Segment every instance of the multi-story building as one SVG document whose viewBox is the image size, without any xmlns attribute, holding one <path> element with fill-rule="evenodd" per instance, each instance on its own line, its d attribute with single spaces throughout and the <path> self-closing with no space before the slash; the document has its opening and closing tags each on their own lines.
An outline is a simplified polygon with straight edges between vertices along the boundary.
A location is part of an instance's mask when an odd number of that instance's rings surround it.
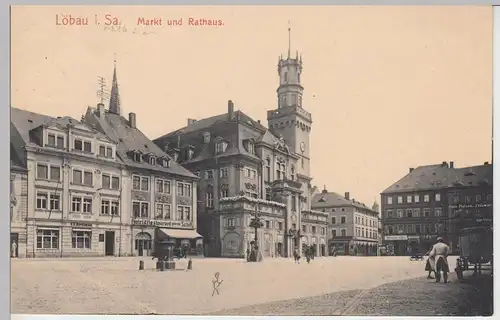
<svg viewBox="0 0 500 320">
<path fill-rule="evenodd" d="M 54 257 L 73 256 L 118 255 L 122 252 L 128 252 L 130 243 L 127 239 L 123 221 L 128 211 L 120 193 L 123 174 L 120 161 L 116 158 L 116 144 L 106 136 L 89 126 L 69 117 L 55 118 L 11 107 L 11 143 L 13 151 L 27 166 L 27 189 L 23 188 L 22 177 L 20 185 L 14 184 L 15 193 L 27 194 L 28 198 L 26 212 L 26 257 L 39 257 L 50 256 Z M 19 232 L 19 242 L 23 243 L 22 236 L 23 232 Z M 23 212 L 22 206 L 16 212 Z M 12 232 L 16 233 L 14 223 Z"/>
<path fill-rule="evenodd" d="M 173 239 L 177 242 L 177 246 L 188 247 L 191 254 L 202 254 L 202 237 L 196 232 L 197 214 L 197 198 L 196 189 L 198 177 L 185 169 L 158 147 L 138 129 L 136 113 L 129 113 L 128 119 L 122 116 L 118 91 L 118 87 L 115 66 L 109 109 L 107 111 L 102 103 L 95 108 L 89 108 L 83 118 L 84 122 L 116 142 L 116 152 L 117 156 L 123 164 L 121 194 L 131 216 L 125 223 L 124 239 L 131 247 L 130 254 L 142 256 L 151 255 L 154 244 L 155 232 L 162 232 L 161 236 Z"/>
<path fill-rule="evenodd" d="M 378 212 L 362 203 L 350 198 L 349 191 L 342 196 L 334 192 L 328 192 L 325 187 L 323 191 L 314 195 L 312 202 L 312 209 L 322 211 L 329 214 L 328 231 L 331 237 L 328 242 L 329 252 L 331 256 L 336 249 L 337 254 L 362 255 L 376 255 L 378 244 Z"/>
<path fill-rule="evenodd" d="M 280 83 L 278 90 L 278 108 L 267 112 L 268 128 L 249 117 L 240 110 L 235 111 L 233 102 L 229 101 L 226 113 L 200 120 L 188 119 L 187 126 L 158 138 L 154 142 L 183 165 L 201 178 L 198 188 L 199 205 L 198 230 L 205 238 L 207 254 L 211 256 L 243 257 L 255 237 L 255 231 L 249 224 L 257 213 L 265 225 L 257 230 L 258 243 L 264 256 L 290 256 L 295 248 L 306 242 L 315 246 L 317 255 L 325 254 L 326 234 L 322 234 L 327 222 L 327 214 L 311 211 L 310 162 L 310 133 L 312 121 L 311 114 L 304 109 L 302 103 L 303 88 L 301 83 L 302 59 L 298 55 L 293 59 L 289 53 L 287 58 L 280 57 L 278 65 Z"/>
<path fill-rule="evenodd" d="M 20 258 L 26 257 L 27 251 L 27 237 L 26 222 L 28 207 L 28 172 L 26 168 L 26 164 L 17 153 L 11 141 L 10 148 L 10 175 L 10 221 L 11 233 L 10 237 L 11 249 L 15 247 L 15 252 L 10 252 Z M 12 247 L 12 243 L 16 243 L 14 247 Z M 11 130 L 13 129 L 11 125 Z"/>
<path fill-rule="evenodd" d="M 460 201 L 456 194 L 464 196 L 464 201 L 473 196 L 482 195 L 478 203 L 482 203 L 488 199 L 492 200 L 492 165 L 486 163 L 482 166 L 463 168 L 455 168 L 454 162 L 444 162 L 437 165 L 428 165 L 410 169 L 408 174 L 381 193 L 382 199 L 382 220 L 384 227 L 384 243 L 397 255 L 404 255 L 415 251 L 426 252 L 435 242 L 438 235 L 444 238 L 455 252 L 458 239 L 458 230 L 453 231 L 453 224 L 449 214 L 454 215 L 455 209 L 449 200 Z M 491 213 L 492 207 L 481 208 Z"/>
</svg>

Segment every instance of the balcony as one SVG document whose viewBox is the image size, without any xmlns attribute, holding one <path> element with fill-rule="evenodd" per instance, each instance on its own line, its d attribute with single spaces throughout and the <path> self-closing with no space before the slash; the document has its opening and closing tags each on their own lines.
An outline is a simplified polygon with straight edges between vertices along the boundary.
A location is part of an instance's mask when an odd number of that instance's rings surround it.
<svg viewBox="0 0 500 320">
<path fill-rule="evenodd" d="M 300 193 L 302 193 L 301 189 L 302 185 L 300 182 L 294 180 L 286 179 L 282 179 L 280 180 L 276 180 L 272 182 L 272 187 L 274 191 L 284 191 L 286 190 L 295 192 Z"/>
<path fill-rule="evenodd" d="M 286 208 L 285 204 L 277 202 L 264 200 L 265 199 L 252 198 L 244 196 L 239 196 L 233 197 L 220 198 L 219 211 L 224 212 L 242 211 L 253 212 L 257 211 L 262 214 L 270 214 L 275 215 L 284 216 Z"/>
<path fill-rule="evenodd" d="M 302 212 L 302 219 L 316 222 L 320 223 L 324 223 L 326 224 L 328 220 L 328 213 L 326 212 L 311 210 L 305 210 L 303 211 Z"/>
</svg>

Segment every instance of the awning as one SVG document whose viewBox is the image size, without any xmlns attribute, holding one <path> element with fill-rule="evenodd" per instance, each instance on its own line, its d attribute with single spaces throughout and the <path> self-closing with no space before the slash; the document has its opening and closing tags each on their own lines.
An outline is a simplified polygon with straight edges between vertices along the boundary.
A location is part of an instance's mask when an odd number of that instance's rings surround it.
<svg viewBox="0 0 500 320">
<path fill-rule="evenodd" d="M 203 237 L 194 230 L 193 230 L 185 229 L 187 230 L 181 229 L 172 229 L 160 228 L 159 230 L 169 237 L 171 238 L 180 239 L 192 239 L 201 238 Z"/>
</svg>

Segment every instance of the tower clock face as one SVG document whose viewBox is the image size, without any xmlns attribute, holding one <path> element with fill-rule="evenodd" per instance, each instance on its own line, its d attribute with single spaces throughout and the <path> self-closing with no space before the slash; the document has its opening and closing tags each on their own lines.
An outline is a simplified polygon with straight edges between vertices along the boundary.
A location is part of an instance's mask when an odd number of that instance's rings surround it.
<svg viewBox="0 0 500 320">
<path fill-rule="evenodd" d="M 300 149 L 303 153 L 306 149 L 306 146 L 304 142 L 301 142 L 300 147 Z"/>
</svg>

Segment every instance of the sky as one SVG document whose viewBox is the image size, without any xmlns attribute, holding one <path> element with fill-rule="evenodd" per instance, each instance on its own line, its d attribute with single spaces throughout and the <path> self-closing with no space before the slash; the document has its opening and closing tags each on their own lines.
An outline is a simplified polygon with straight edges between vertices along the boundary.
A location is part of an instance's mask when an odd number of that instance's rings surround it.
<svg viewBox="0 0 500 320">
<path fill-rule="evenodd" d="M 381 192 L 408 173 L 409 167 L 453 161 L 457 167 L 477 165 L 491 160 L 493 15 L 491 6 L 392 6 L 147 6 L 13 6 L 11 12 L 11 106 L 53 116 L 71 116 L 79 120 L 88 107 L 98 104 L 98 77 L 104 77 L 110 86 L 115 58 L 123 113 L 136 112 L 138 126 L 151 140 L 185 126 L 188 118 L 200 119 L 227 112 L 227 100 L 234 100 L 235 108 L 266 124 L 266 112 L 277 107 L 278 57 L 288 51 L 288 27 L 291 27 L 291 50 L 302 54 L 304 67 L 301 79 L 304 89 L 303 106 L 313 117 L 310 143 L 312 184 L 342 194 L 348 191 L 352 197 L 369 205 L 379 201 Z M 223 20 L 223 26 L 189 26 L 189 18 Z M 138 26 L 138 19 L 162 18 L 162 26 Z M 60 25 L 70 18 L 88 18 L 89 25 Z M 107 15 L 121 24 L 113 29 L 105 25 Z M 166 21 L 182 19 L 182 26 L 168 26 Z"/>
</svg>

